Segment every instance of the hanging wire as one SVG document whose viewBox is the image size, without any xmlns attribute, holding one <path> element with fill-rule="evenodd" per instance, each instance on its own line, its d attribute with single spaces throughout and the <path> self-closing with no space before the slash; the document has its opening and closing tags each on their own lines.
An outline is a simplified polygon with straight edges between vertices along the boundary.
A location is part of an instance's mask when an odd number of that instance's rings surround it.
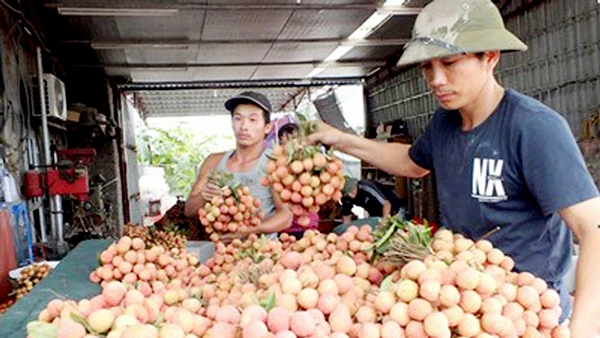
<svg viewBox="0 0 600 338">
<path fill-rule="evenodd" d="M 37 30 L 36 30 L 34 25 L 27 19 L 23 12 L 6 2 L 6 0 L 0 0 L 0 4 L 6 8 L 11 12 L 17 15 L 18 17 L 17 21 L 23 22 L 24 26 L 24 30 L 34 37 L 45 52 L 52 55 L 51 51 L 47 46 L 44 40 Z"/>
</svg>

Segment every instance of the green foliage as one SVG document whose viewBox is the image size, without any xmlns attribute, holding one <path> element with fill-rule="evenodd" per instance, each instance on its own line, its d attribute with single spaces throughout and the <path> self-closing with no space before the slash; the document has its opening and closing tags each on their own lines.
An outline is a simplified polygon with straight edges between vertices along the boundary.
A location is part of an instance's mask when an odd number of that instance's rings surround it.
<svg viewBox="0 0 600 338">
<path fill-rule="evenodd" d="M 171 129 L 148 128 L 142 129 L 138 136 L 137 141 L 140 146 L 138 153 L 138 162 L 143 165 L 147 165 L 165 168 L 165 178 L 170 188 L 172 195 L 179 195 L 187 197 L 197 177 L 199 167 L 207 156 L 218 148 L 218 142 L 223 140 L 217 137 L 213 136 L 200 137 L 192 128 L 184 126 L 179 126 Z"/>
</svg>

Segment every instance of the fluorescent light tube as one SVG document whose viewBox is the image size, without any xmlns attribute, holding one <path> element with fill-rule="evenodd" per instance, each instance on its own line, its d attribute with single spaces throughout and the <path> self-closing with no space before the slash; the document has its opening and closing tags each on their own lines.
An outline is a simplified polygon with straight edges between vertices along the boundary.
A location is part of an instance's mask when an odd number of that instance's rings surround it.
<svg viewBox="0 0 600 338">
<path fill-rule="evenodd" d="M 312 78 L 316 76 L 325 70 L 325 68 L 321 67 L 316 67 L 305 77 L 310 78 Z"/>
<path fill-rule="evenodd" d="M 191 48 L 190 44 L 186 43 L 170 43 L 166 42 L 162 43 L 148 43 L 122 42 L 92 42 L 91 47 L 97 50 L 110 50 L 133 49 L 169 49 L 186 50 Z"/>
<path fill-rule="evenodd" d="M 57 9 L 59 14 L 67 16 L 170 16 L 178 14 L 178 9 L 170 9 L 166 8 L 162 9 L 132 8 L 113 8 L 91 7 L 58 7 Z"/>
<path fill-rule="evenodd" d="M 367 37 L 374 31 L 383 23 L 388 19 L 389 15 L 380 13 L 376 11 L 347 38 L 351 40 L 354 39 L 363 39 Z"/>
<path fill-rule="evenodd" d="M 350 51 L 353 47 L 354 46 L 344 45 L 340 45 L 328 56 L 324 59 L 324 62 L 331 62 L 339 60 L 340 58 Z"/>
<path fill-rule="evenodd" d="M 369 36 L 390 18 L 393 14 L 417 14 L 420 10 L 420 8 L 408 8 L 402 7 L 408 0 L 386 0 L 382 7 L 383 8 L 376 11 L 355 30 L 348 38 L 347 43 L 343 43 L 336 48 L 333 52 L 324 59 L 323 66 L 316 67 L 307 75 L 307 79 L 313 77 L 321 73 L 325 68 L 325 64 L 337 61 L 351 50 L 355 45 L 361 43 L 358 41 L 366 39 Z"/>
<path fill-rule="evenodd" d="M 384 4 L 383 5 L 384 7 L 389 6 L 400 6 L 404 5 L 407 1 L 408 0 L 386 0 Z"/>
</svg>

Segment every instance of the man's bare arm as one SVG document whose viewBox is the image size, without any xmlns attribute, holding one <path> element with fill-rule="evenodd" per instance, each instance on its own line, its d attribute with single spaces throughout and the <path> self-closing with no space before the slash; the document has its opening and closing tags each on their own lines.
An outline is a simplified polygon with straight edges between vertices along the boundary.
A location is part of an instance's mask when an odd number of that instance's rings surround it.
<svg viewBox="0 0 600 338">
<path fill-rule="evenodd" d="M 220 153 L 218 154 L 212 154 L 207 157 L 202 165 L 197 179 L 185 204 L 184 214 L 189 217 L 196 217 L 199 209 L 206 203 L 209 196 L 215 195 L 220 193 L 219 188 L 211 184 L 207 184 L 209 175 L 217 166 L 224 153 Z"/>
<path fill-rule="evenodd" d="M 343 224 L 350 224 L 352 220 L 352 215 L 344 215 L 343 217 L 342 215 L 342 220 Z"/>
<path fill-rule="evenodd" d="M 574 308 L 570 323 L 573 338 L 595 337 L 600 321 L 600 289 L 597 282 L 600 278 L 600 253 L 598 249 L 600 245 L 600 196 L 566 208 L 560 211 L 561 216 L 573 231 L 580 244 L 580 254 L 576 269 L 576 290 Z"/>
<path fill-rule="evenodd" d="M 383 217 L 387 217 L 391 216 L 392 205 L 391 204 L 387 199 L 385 202 L 384 200 L 382 211 L 382 215 Z"/>
<path fill-rule="evenodd" d="M 262 222 L 258 228 L 252 232 L 265 233 L 272 233 L 279 232 L 286 229 L 290 227 L 292 222 L 293 216 L 292 212 L 289 209 L 281 200 L 278 193 L 273 190 L 271 190 L 276 210 L 274 214 L 270 217 Z"/>
<path fill-rule="evenodd" d="M 396 176 L 402 176 L 414 178 L 419 178 L 427 175 L 429 171 L 417 165 L 410 157 L 408 153 L 411 145 L 396 143 L 380 143 L 355 135 L 347 134 L 322 122 L 318 124 L 318 131 L 308 137 L 310 142 L 320 142 L 331 146 L 340 151 L 356 157 L 371 164 L 376 167 Z"/>
</svg>

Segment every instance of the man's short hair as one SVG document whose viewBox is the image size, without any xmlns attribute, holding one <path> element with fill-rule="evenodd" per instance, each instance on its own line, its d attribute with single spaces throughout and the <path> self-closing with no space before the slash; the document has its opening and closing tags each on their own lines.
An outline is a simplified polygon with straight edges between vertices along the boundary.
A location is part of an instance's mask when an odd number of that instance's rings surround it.
<svg viewBox="0 0 600 338">
<path fill-rule="evenodd" d="M 287 123 L 280 128 L 278 132 L 278 139 L 280 140 L 284 137 L 291 135 L 295 132 L 297 132 L 299 129 L 298 125 L 294 123 Z"/>
</svg>

